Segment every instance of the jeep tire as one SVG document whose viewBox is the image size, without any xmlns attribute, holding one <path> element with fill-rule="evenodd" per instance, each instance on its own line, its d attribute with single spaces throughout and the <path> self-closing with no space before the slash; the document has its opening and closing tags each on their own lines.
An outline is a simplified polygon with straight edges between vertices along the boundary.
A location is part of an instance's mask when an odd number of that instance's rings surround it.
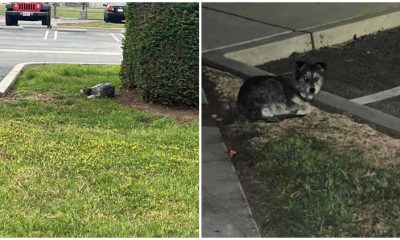
<svg viewBox="0 0 400 240">
<path fill-rule="evenodd" d="M 12 26 L 17 25 L 18 21 L 17 19 L 12 16 L 11 16 L 6 13 L 5 22 L 6 22 L 6 26 Z"/>
<path fill-rule="evenodd" d="M 51 26 L 51 11 L 49 8 L 47 11 L 47 14 L 45 18 L 41 20 L 42 22 L 43 27 L 45 25 L 48 27 L 46 28 L 50 28 Z"/>
</svg>

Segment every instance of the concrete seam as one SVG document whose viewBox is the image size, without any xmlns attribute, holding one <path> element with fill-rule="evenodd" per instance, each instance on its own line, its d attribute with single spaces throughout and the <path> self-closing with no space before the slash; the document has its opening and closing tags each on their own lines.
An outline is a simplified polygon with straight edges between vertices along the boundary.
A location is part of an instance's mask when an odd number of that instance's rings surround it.
<svg viewBox="0 0 400 240">
<path fill-rule="evenodd" d="M 210 7 L 202 6 L 202 8 L 203 8 L 214 11 L 226 14 L 227 15 L 233 16 L 244 19 L 255 22 L 263 24 L 268 25 L 275 27 L 286 29 L 294 32 L 295 31 L 297 30 L 290 28 L 282 26 L 279 25 L 266 22 L 251 18 L 239 15 L 239 14 L 232 13 L 225 11 L 217 9 L 212 8 Z"/>
<path fill-rule="evenodd" d="M 312 48 L 312 50 L 316 50 L 315 44 L 315 40 L 312 32 L 300 30 L 301 31 L 297 31 L 295 32 L 305 33 L 310 35 L 310 40 Z"/>
<path fill-rule="evenodd" d="M 214 48 L 202 51 L 202 53 L 207 53 L 211 52 L 218 51 L 229 48 L 244 45 L 246 44 L 255 42 L 272 38 L 282 35 L 290 33 L 292 33 L 292 31 L 284 31 L 286 32 L 278 33 L 272 35 L 256 38 L 250 40 L 237 43 L 229 44 L 227 45 Z"/>
</svg>

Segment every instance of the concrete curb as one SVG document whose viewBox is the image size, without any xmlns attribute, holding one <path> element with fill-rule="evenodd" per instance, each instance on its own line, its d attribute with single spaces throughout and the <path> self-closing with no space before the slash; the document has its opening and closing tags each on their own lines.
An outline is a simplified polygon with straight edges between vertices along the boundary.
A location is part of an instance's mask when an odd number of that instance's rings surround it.
<svg viewBox="0 0 400 240">
<path fill-rule="evenodd" d="M 400 26 L 400 12 L 399 8 L 371 15 L 364 16 L 346 21 L 319 27 L 307 30 L 312 33 L 314 42 L 315 50 L 323 47 L 330 46 L 352 40 L 354 36 L 358 37 L 374 33 L 380 31 Z"/>
<path fill-rule="evenodd" d="M 82 63 L 62 62 L 29 62 L 25 63 L 20 63 L 15 66 L 14 67 L 0 82 L 0 97 L 2 97 L 6 95 L 12 87 L 14 84 L 16 80 L 21 73 L 24 68 L 35 65 L 39 65 L 58 64 L 66 64 L 87 65 L 121 65 L 118 63 L 113 64 L 111 63 Z"/>
<path fill-rule="evenodd" d="M 23 25 L 20 27 L 27 28 L 31 28 L 46 29 L 50 29 L 54 26 L 53 24 L 51 28 L 47 28 L 47 26 L 39 25 Z"/>
<path fill-rule="evenodd" d="M 53 29 L 61 32 L 87 32 L 87 29 L 83 28 L 68 28 L 60 27 L 56 27 Z"/>
<path fill-rule="evenodd" d="M 312 40 L 311 35 L 307 33 L 294 32 L 288 34 L 280 35 L 276 37 L 269 39 L 268 42 L 262 45 L 248 48 L 232 52 L 226 53 L 224 56 L 227 58 L 246 63 L 253 66 L 279 59 L 283 58 L 288 56 L 294 52 L 304 52 L 309 51 L 313 49 L 312 44 Z"/>
<path fill-rule="evenodd" d="M 242 45 L 239 47 L 234 47 L 214 52 L 219 52 L 219 54 L 236 61 L 243 62 L 249 65 L 254 66 L 267 62 L 287 57 L 294 52 L 303 52 L 311 50 L 346 42 L 352 40 L 354 36 L 360 37 L 365 35 L 400 26 L 400 8 L 396 8 L 343 21 L 307 29 L 303 29 L 297 30 L 292 33 L 280 35 L 264 41 L 260 41 L 257 46 L 255 43 Z"/>
<path fill-rule="evenodd" d="M 315 99 L 315 105 L 323 109 L 333 112 L 343 113 L 344 112 L 349 113 L 357 119 L 367 123 L 374 125 L 378 129 L 390 135 L 395 137 L 400 138 L 400 119 L 388 114 L 369 107 L 367 106 L 358 104 L 336 95 L 327 92 L 321 91 Z"/>
<path fill-rule="evenodd" d="M 253 217 L 251 209 L 247 201 L 246 197 L 236 173 L 235 169 L 227 153 L 227 149 L 225 145 L 222 141 L 220 131 L 211 117 L 211 112 L 208 104 L 202 104 L 202 123 L 202 149 L 208 149 L 203 151 L 201 168 L 203 173 L 201 190 L 202 192 L 202 237 L 261 237 L 260 231 Z"/>
<path fill-rule="evenodd" d="M 23 30 L 24 27 L 22 26 L 10 26 L 0 25 L 0 29 L 4 29 L 17 30 Z"/>
<path fill-rule="evenodd" d="M 375 126 L 377 129 L 394 136 L 400 137 L 400 119 L 385 113 L 369 107 L 355 103 L 349 100 L 333 94 L 323 91 L 321 91 L 314 100 L 313 104 L 327 110 L 328 111 L 340 113 L 348 113 L 357 119 Z M 207 54 L 203 57 L 203 64 L 215 68 L 226 71 L 243 78 L 262 75 L 271 75 L 271 73 L 262 70 L 245 64 L 240 62 L 235 62 L 234 60 L 219 56 Z"/>
</svg>

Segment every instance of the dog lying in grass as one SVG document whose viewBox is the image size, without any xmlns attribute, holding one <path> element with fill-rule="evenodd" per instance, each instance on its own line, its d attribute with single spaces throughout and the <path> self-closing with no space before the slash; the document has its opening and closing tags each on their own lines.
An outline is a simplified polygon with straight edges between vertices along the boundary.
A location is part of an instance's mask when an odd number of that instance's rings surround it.
<svg viewBox="0 0 400 240">
<path fill-rule="evenodd" d="M 93 87 L 88 88 L 84 88 L 80 90 L 81 94 L 85 96 L 89 99 L 101 97 L 99 98 L 110 98 L 115 97 L 115 87 L 110 83 L 101 83 L 103 84 L 98 84 Z"/>
<path fill-rule="evenodd" d="M 326 69 L 326 63 L 321 62 L 313 63 L 302 61 L 298 61 L 296 64 L 294 79 L 287 79 L 281 76 L 258 76 L 247 79 L 240 89 L 237 99 L 237 106 L 240 112 L 251 120 L 264 120 L 270 122 L 275 122 L 289 117 L 302 116 L 309 114 L 311 110 L 310 103 L 319 92 L 324 82 L 324 73 Z"/>
</svg>

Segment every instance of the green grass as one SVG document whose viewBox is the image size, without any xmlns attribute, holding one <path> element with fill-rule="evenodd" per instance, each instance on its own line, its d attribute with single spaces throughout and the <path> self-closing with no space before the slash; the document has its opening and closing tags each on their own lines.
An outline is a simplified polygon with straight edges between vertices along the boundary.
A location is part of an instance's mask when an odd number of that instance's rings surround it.
<svg viewBox="0 0 400 240">
<path fill-rule="evenodd" d="M 82 7 L 72 7 L 58 6 L 56 10 L 57 17 L 60 18 L 74 18 L 78 19 L 80 16 L 80 11 L 82 11 Z M 88 19 L 93 20 L 103 20 L 104 12 L 104 8 L 88 8 Z M 52 7 L 52 13 L 54 17 L 54 7 Z"/>
<path fill-rule="evenodd" d="M 5 16 L 5 4 L 0 3 L 0 16 Z"/>
<path fill-rule="evenodd" d="M 259 198 L 266 213 L 262 218 L 260 225 L 265 236 L 290 237 L 392 237 L 400 235 L 400 172 L 395 168 L 377 169 L 365 153 L 355 147 L 343 149 L 332 146 L 332 143 L 324 140 L 319 140 L 306 134 L 292 130 L 285 134 L 278 137 L 262 131 L 253 136 L 261 136 L 266 139 L 270 139 L 269 143 L 261 142 L 247 147 L 247 151 L 243 151 L 238 155 L 236 160 L 241 161 L 251 159 L 250 167 L 254 172 L 254 181 L 259 183 L 267 189 Z"/>
<path fill-rule="evenodd" d="M 101 21 L 95 21 L 97 22 L 92 22 L 74 23 L 62 23 L 57 25 L 59 26 L 63 26 L 80 27 L 91 27 L 110 28 L 125 28 L 125 24 L 123 23 L 113 23 Z"/>
<path fill-rule="evenodd" d="M 32 67 L 23 71 L 12 91 L 14 97 L 0 101 L 0 237 L 198 237 L 198 123 L 178 124 L 168 117 L 157 116 L 135 111 L 128 107 L 121 106 L 109 99 L 97 99 L 87 100 L 78 94 L 80 88 L 102 82 L 111 82 L 119 86 L 119 66 L 46 65 Z"/>
</svg>

